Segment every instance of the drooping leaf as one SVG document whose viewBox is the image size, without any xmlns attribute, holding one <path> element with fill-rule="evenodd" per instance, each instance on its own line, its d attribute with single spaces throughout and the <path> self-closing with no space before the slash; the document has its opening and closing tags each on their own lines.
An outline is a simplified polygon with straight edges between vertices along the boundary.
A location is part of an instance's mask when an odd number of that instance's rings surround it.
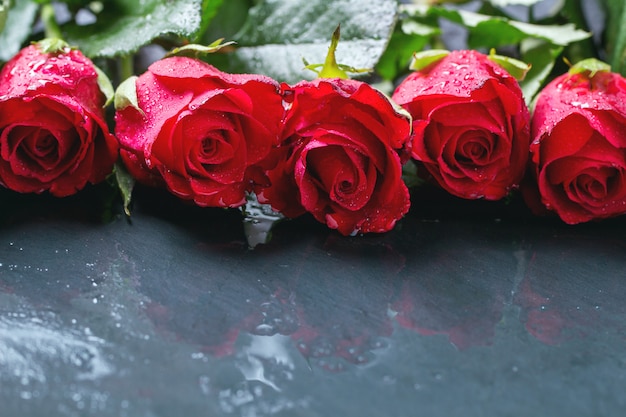
<svg viewBox="0 0 626 417">
<path fill-rule="evenodd" d="M 172 34 L 190 38 L 198 32 L 202 23 L 202 0 L 170 0 L 166 1 L 152 0 L 111 0 L 104 3 L 104 8 L 97 16 L 97 21 L 92 24 L 82 26 L 72 22 L 62 26 L 67 42 L 77 46 L 89 57 L 112 57 L 135 52 L 142 46 L 161 36 Z"/>
<path fill-rule="evenodd" d="M 132 196 L 132 192 L 135 185 L 135 180 L 130 174 L 122 163 L 118 161 L 114 167 L 114 176 L 123 201 L 123 205 L 124 211 L 127 217 L 130 217 L 131 213 L 130 211 L 130 207 Z"/>
<path fill-rule="evenodd" d="M 304 70 L 303 59 L 313 64 L 324 62 L 331 36 L 336 27 L 341 23 L 342 37 L 336 53 L 338 63 L 355 68 L 374 68 L 387 45 L 395 24 L 397 11 L 397 2 L 393 0 L 369 0 L 365 8 L 362 0 L 337 0 L 330 2 L 326 0 L 263 0 L 251 9 L 246 23 L 234 40 L 241 46 L 235 53 L 229 55 L 229 70 L 235 72 L 249 72 L 269 75 L 280 81 L 295 82 L 305 78 L 313 78 L 314 74 Z"/>
<path fill-rule="evenodd" d="M 13 4 L 6 14 L 6 21 L 4 30 L 0 32 L 0 61 L 7 61 L 13 57 L 21 48 L 29 36 L 31 32 L 32 25 L 35 19 L 39 6 L 35 1 L 29 0 L 13 0 Z"/>
</svg>

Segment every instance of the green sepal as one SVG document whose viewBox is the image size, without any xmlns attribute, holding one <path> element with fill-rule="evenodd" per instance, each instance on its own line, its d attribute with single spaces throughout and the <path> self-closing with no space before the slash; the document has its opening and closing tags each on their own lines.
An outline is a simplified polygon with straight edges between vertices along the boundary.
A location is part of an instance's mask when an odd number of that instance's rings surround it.
<svg viewBox="0 0 626 417">
<path fill-rule="evenodd" d="M 566 58 L 565 61 L 570 67 L 568 74 L 573 75 L 582 73 L 586 73 L 590 79 L 594 77 L 597 73 L 602 72 L 611 72 L 611 66 L 608 64 L 595 58 L 588 58 L 580 61 L 573 65 L 572 66 Z"/>
<path fill-rule="evenodd" d="M 321 76 L 322 71 L 318 68 L 324 67 L 324 64 L 311 64 L 303 58 L 304 69 L 310 70 L 318 74 L 318 77 L 323 78 L 345 78 L 342 76 L 337 76 L 333 77 L 332 75 Z M 368 73 L 374 71 L 371 69 L 357 68 L 341 64 L 337 64 L 337 68 L 344 74 L 350 73 L 357 74 L 364 73 Z"/>
<path fill-rule="evenodd" d="M 513 58 L 500 55 L 495 53 L 495 49 L 491 49 L 491 50 L 488 56 L 488 59 L 493 62 L 505 69 L 512 76 L 519 81 L 523 80 L 530 69 L 531 65 L 519 60 Z"/>
<path fill-rule="evenodd" d="M 371 72 L 371 69 L 360 69 L 337 63 L 336 58 L 336 51 L 340 38 L 340 26 L 338 26 L 333 33 L 327 55 L 323 64 L 309 64 L 303 57 L 304 68 L 316 72 L 319 78 L 331 78 L 350 79 L 348 73 L 364 73 Z"/>
<path fill-rule="evenodd" d="M 409 69 L 415 71 L 420 71 L 435 63 L 440 61 L 450 53 L 448 50 L 440 49 L 432 49 L 419 52 L 413 53 L 413 58 L 409 66 Z"/>
<path fill-rule="evenodd" d="M 325 62 L 321 70 L 318 75 L 321 78 L 337 78 L 348 79 L 349 77 L 347 73 L 342 69 L 338 66 L 336 59 L 336 51 L 340 38 L 340 26 L 339 24 L 333 33 L 331 39 L 331 43 L 329 47 Z"/>
<path fill-rule="evenodd" d="M 63 40 L 59 38 L 46 38 L 42 40 L 35 43 L 42 52 L 46 54 L 55 54 L 66 53 L 71 49 L 68 43 Z"/>
<path fill-rule="evenodd" d="M 143 115 L 145 114 L 138 104 L 138 100 L 136 88 L 136 80 L 139 78 L 136 76 L 131 76 L 125 80 L 120 84 L 115 92 L 114 99 L 114 104 L 115 110 L 120 111 L 130 106 L 134 108 Z"/>
<path fill-rule="evenodd" d="M 117 161 L 114 166 L 113 173 L 114 174 L 118 189 L 122 197 L 124 211 L 127 217 L 131 217 L 130 207 L 132 196 L 132 192 L 136 181 L 128 171 L 124 165 L 121 161 Z"/>
<path fill-rule="evenodd" d="M 223 43 L 224 38 L 221 38 L 206 46 L 197 44 L 189 44 L 179 47 L 175 48 L 170 51 L 165 55 L 166 57 L 177 56 L 184 56 L 188 57 L 197 58 L 201 55 L 215 53 L 221 50 L 226 47 L 236 44 L 234 41 L 230 41 Z"/>
<path fill-rule="evenodd" d="M 100 89 L 103 93 L 105 95 L 106 99 L 105 103 L 103 107 L 107 107 L 114 99 L 115 95 L 115 91 L 113 86 L 108 76 L 98 67 L 94 65 L 95 70 L 97 74 L 97 82 Z"/>
</svg>

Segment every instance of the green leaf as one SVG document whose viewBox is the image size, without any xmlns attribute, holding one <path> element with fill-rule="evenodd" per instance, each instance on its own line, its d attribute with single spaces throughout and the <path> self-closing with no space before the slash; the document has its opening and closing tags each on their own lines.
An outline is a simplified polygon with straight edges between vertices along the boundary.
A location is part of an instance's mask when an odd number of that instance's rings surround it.
<svg viewBox="0 0 626 417">
<path fill-rule="evenodd" d="M 402 166 L 402 179 L 405 184 L 408 188 L 412 188 L 424 185 L 426 181 L 420 177 L 418 172 L 418 168 L 416 164 L 413 160 L 410 160 Z"/>
<path fill-rule="evenodd" d="M 104 3 L 104 9 L 97 16 L 97 22 L 83 27 L 72 22 L 62 26 L 66 40 L 71 44 L 78 46 L 88 57 L 110 57 L 133 53 L 141 47 L 162 36 L 172 34 L 188 38 L 195 36 L 202 25 L 202 0 L 170 0 L 166 1 L 152 0 L 112 0 Z"/>
<path fill-rule="evenodd" d="M 0 0 L 0 33 L 3 30 L 5 25 L 8 12 L 10 5 L 10 1 L 8 0 Z"/>
<path fill-rule="evenodd" d="M 527 104 L 530 105 L 534 98 L 553 69 L 557 58 L 563 50 L 563 46 L 555 46 L 544 40 L 532 39 L 528 39 L 522 42 L 521 47 L 522 59 L 527 62 L 532 62 L 532 65 L 523 81 L 520 82 L 520 86 L 524 95 Z"/>
<path fill-rule="evenodd" d="M 583 7 L 583 0 L 561 0 L 563 4 L 558 14 L 568 22 L 575 25 L 579 28 L 589 31 L 588 17 L 586 12 Z M 572 44 L 568 46 L 564 53 L 569 58 L 576 62 L 591 57 L 597 57 L 599 52 L 592 37 Z"/>
<path fill-rule="evenodd" d="M 206 32 L 211 23 L 214 19 L 223 3 L 223 0 L 202 0 L 202 19 L 200 27 L 198 34 L 201 35 Z M 200 40 L 196 38 L 195 41 Z"/>
<path fill-rule="evenodd" d="M 522 43 L 522 58 L 528 61 L 532 60 L 532 67 L 520 85 L 527 103 L 530 104 L 535 96 L 541 88 L 544 82 L 548 77 L 554 67 L 556 58 L 560 55 L 563 50 L 563 46 L 556 46 L 544 41 L 532 39 Z"/>
<path fill-rule="evenodd" d="M 570 44 L 591 37 L 590 33 L 576 28 L 574 24 L 554 25 L 537 25 L 508 19 L 503 17 L 486 15 L 463 10 L 458 10 L 436 7 L 428 7 L 412 5 L 402 7 L 410 16 L 420 19 L 436 16 L 441 17 L 464 26 L 469 30 L 468 46 L 472 49 L 483 47 L 490 48 L 508 45 L 515 45 L 528 38 L 536 38 L 548 41 L 554 45 L 566 46 Z"/>
<path fill-rule="evenodd" d="M 247 19 L 249 9 L 252 7 L 253 0 L 230 0 L 223 1 L 216 14 L 211 20 L 211 22 L 206 29 L 201 29 L 201 38 L 195 41 L 197 43 L 206 44 L 218 38 L 235 39 L 235 35 L 239 32 Z"/>
<path fill-rule="evenodd" d="M 603 2 L 607 11 L 607 27 L 606 31 L 608 58 L 608 62 L 611 66 L 613 70 L 626 76 L 626 3 L 622 0 L 604 0 Z"/>
<path fill-rule="evenodd" d="M 122 197 L 124 211 L 127 216 L 130 217 L 130 205 L 132 197 L 132 192 L 134 188 L 135 181 L 131 174 L 127 170 L 125 166 L 119 160 L 115 165 L 113 171 L 118 188 Z"/>
<path fill-rule="evenodd" d="M 8 11 L 6 17 L 6 21 L 4 29 L 0 34 L 0 61 L 7 61 L 17 54 L 31 33 L 31 28 L 36 17 L 39 5 L 34 1 L 30 0 L 13 0 L 13 6 Z"/>
<path fill-rule="evenodd" d="M 386 80 L 394 80 L 400 73 L 405 72 L 408 68 L 414 53 L 422 51 L 432 37 L 440 34 L 440 29 L 435 25 L 430 25 L 409 20 L 402 20 L 396 27 L 390 41 L 388 46 L 383 54 L 376 67 L 376 71 Z"/>
<path fill-rule="evenodd" d="M 553 45 L 566 46 L 572 43 L 590 38 L 592 34 L 583 30 L 577 29 L 574 24 L 554 25 L 538 25 L 515 21 L 508 21 L 512 26 L 520 31 L 525 36 L 533 37 L 550 41 Z"/>
<path fill-rule="evenodd" d="M 530 6 L 534 5 L 542 1 L 543 0 L 489 0 L 489 4 L 490 3 L 494 6 L 499 7 L 503 7 L 515 5 Z"/>
<path fill-rule="evenodd" d="M 330 2 L 326 0 L 263 0 L 251 9 L 246 23 L 235 39 L 241 47 L 234 53 L 229 55 L 228 70 L 234 72 L 247 72 L 265 74 L 284 82 L 295 82 L 315 76 L 304 70 L 302 63 L 303 58 L 309 62 L 323 62 L 328 49 L 329 36 L 340 23 L 342 31 L 342 40 L 338 47 L 336 54 L 338 63 L 355 68 L 373 68 L 383 54 L 395 25 L 397 6 L 396 0 L 369 0 L 365 8 L 362 0 L 337 0 Z"/>
</svg>

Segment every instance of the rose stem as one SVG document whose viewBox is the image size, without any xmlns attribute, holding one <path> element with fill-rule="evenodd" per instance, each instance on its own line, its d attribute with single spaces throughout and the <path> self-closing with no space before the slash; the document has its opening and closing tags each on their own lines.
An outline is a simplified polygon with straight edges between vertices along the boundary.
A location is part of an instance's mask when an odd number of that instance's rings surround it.
<svg viewBox="0 0 626 417">
<path fill-rule="evenodd" d="M 40 13 L 41 19 L 43 23 L 45 32 L 45 37 L 47 38 L 62 39 L 62 34 L 59 26 L 56 21 L 55 11 L 53 5 L 49 3 L 42 5 Z"/>
<path fill-rule="evenodd" d="M 120 80 L 123 81 L 134 75 L 134 60 L 132 54 L 125 54 L 120 57 L 119 62 L 119 66 Z"/>
</svg>

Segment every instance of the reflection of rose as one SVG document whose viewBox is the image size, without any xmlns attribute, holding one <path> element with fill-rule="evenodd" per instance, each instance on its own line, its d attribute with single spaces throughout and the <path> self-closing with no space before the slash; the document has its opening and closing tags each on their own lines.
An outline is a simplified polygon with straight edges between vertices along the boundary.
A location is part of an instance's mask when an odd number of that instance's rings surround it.
<svg viewBox="0 0 626 417">
<path fill-rule="evenodd" d="M 618 74 L 600 71 L 591 79 L 588 73 L 565 74 L 557 78 L 542 90 L 538 97 L 533 115 L 533 142 L 530 148 L 532 155 L 532 172 L 538 193 L 543 206 L 557 213 L 565 223 L 573 224 L 610 217 L 626 213 L 626 103 L 626 80 Z M 529 205 L 537 212 L 536 204 L 530 192 L 525 192 Z"/>
<path fill-rule="evenodd" d="M 245 331 L 245 324 L 250 316 L 254 314 L 254 307 L 262 297 L 252 286 L 243 291 L 230 286 L 242 281 L 231 279 L 232 285 L 227 282 L 228 278 L 221 276 L 214 276 L 209 279 L 206 275 L 191 275 L 183 279 L 153 282 L 147 279 L 141 281 L 141 292 L 150 298 L 151 302 L 146 304 L 146 313 L 157 329 L 164 334 L 170 334 L 177 338 L 199 346 L 203 351 L 219 357 L 233 354 L 234 345 L 241 331 Z"/>
<path fill-rule="evenodd" d="M 409 136 L 410 124 L 407 117 L 397 112 L 387 98 L 365 83 L 351 80 L 331 79 L 300 83 L 286 89 L 284 95 L 290 103 L 283 133 L 284 141 L 276 155 L 275 165 L 268 174 L 272 186 L 260 193 L 259 198 L 287 216 L 294 217 L 309 212 L 318 220 L 345 235 L 360 233 L 389 231 L 408 210 L 410 204 L 408 191 L 401 177 L 402 171 L 400 158 Z"/>
<path fill-rule="evenodd" d="M 516 295 L 515 303 L 521 307 L 521 319 L 528 332 L 543 343 L 555 345 L 577 338 L 584 337 L 609 330 L 620 334 L 626 339 L 626 325 L 622 319 L 626 316 L 625 293 L 623 279 L 626 274 L 626 264 L 622 261 L 625 248 L 621 241 L 609 242 L 602 238 L 570 239 L 572 243 L 564 246 L 562 237 L 556 242 L 547 241 L 542 234 L 541 245 L 535 247 L 527 266 L 525 276 Z"/>
<path fill-rule="evenodd" d="M 412 156 L 423 164 L 439 185 L 452 194 L 463 198 L 497 200 L 505 196 L 511 188 L 519 184 L 524 173 L 528 156 L 529 136 L 529 113 L 516 80 L 485 55 L 475 51 L 453 51 L 438 62 L 408 76 L 394 92 L 393 99 L 407 110 L 413 118 Z"/>
<path fill-rule="evenodd" d="M 515 258 L 500 249 L 491 250 L 487 247 L 478 247 L 470 249 L 447 249 L 443 252 L 434 254 L 426 254 L 427 259 L 407 268 L 406 272 L 411 274 L 405 278 L 399 299 L 391 307 L 397 312 L 396 319 L 401 326 L 414 330 L 423 335 L 444 334 L 458 348 L 463 349 L 473 346 L 488 345 L 492 342 L 496 325 L 502 316 L 507 284 L 511 282 L 515 272 Z M 503 276 L 503 270 L 511 272 L 509 277 Z"/>
<path fill-rule="evenodd" d="M 236 207 L 245 203 L 245 192 L 250 191 L 259 179 L 260 172 L 255 167 L 277 143 L 280 124 L 284 111 L 277 84 L 271 79 L 258 75 L 234 75 L 224 73 L 201 61 L 182 57 L 171 57 L 156 62 L 135 81 L 138 109 L 131 105 L 117 110 L 116 119 L 116 131 L 122 147 L 121 154 L 130 172 L 140 181 L 152 184 L 164 183 L 173 194 L 203 206 Z"/>
<path fill-rule="evenodd" d="M 51 53 L 44 52 L 41 45 L 35 44 L 25 48 L 4 66 L 0 75 L 0 184 L 15 191 L 26 193 L 48 191 L 53 195 L 61 197 L 74 194 L 88 183 L 99 183 L 110 173 L 117 156 L 117 142 L 107 127 L 103 106 L 106 100 L 98 84 L 98 75 L 92 62 L 78 51 L 67 47 Z"/>
<path fill-rule="evenodd" d="M 307 260 L 310 266 L 302 270 L 294 282 L 294 291 L 300 326 L 291 336 L 297 348 L 307 360 L 329 371 L 338 372 L 351 365 L 363 365 L 373 360 L 377 349 L 385 346 L 385 338 L 391 336 L 393 328 L 388 312 L 393 280 L 403 265 L 403 258 L 385 243 L 376 241 L 354 244 L 339 237 L 330 236 L 322 251 L 310 253 Z M 354 273 L 367 267 L 367 274 Z M 316 265 L 325 265 L 322 271 Z"/>
</svg>

